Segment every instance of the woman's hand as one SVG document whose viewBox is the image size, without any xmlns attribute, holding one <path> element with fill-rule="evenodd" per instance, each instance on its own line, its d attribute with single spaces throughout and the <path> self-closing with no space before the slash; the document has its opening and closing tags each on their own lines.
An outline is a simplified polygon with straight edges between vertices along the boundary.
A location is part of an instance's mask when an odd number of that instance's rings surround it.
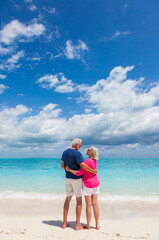
<svg viewBox="0 0 159 240">
<path fill-rule="evenodd" d="M 70 171 L 70 169 L 67 165 L 65 169 L 66 171 Z"/>
</svg>

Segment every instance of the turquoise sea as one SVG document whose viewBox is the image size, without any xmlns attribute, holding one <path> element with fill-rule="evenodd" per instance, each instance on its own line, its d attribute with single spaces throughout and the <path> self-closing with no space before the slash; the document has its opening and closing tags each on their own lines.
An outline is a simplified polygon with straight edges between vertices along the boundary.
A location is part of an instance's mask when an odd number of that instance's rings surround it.
<svg viewBox="0 0 159 240">
<path fill-rule="evenodd" d="M 61 163 L 60 158 L 24 158 L 10 159 L 4 158 L 6 159 L 0 159 L 0 198 L 27 198 L 50 199 L 63 199 L 65 196 L 65 171 L 60 167 Z M 100 191 L 99 198 L 103 200 L 120 200 L 122 201 L 134 199 L 139 200 L 159 202 L 159 158 L 155 159 L 150 158 L 136 159 L 131 158 L 127 159 L 115 159 L 101 158 L 98 162 L 98 175 L 100 182 Z"/>
</svg>

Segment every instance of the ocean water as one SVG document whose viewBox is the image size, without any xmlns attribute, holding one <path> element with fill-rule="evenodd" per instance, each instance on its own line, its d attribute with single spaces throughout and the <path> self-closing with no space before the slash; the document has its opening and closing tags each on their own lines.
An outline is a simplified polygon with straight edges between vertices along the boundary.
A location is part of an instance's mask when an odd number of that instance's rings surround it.
<svg viewBox="0 0 159 240">
<path fill-rule="evenodd" d="M 26 198 L 49 199 L 63 199 L 65 196 L 65 171 L 60 167 L 61 163 L 60 158 L 25 158 L 9 159 L 0 159 L 0 198 Z M 117 201 L 133 200 L 140 200 L 159 203 L 159 159 L 131 159 L 133 158 L 125 159 L 113 159 L 101 158 L 98 162 L 98 175 L 100 182 L 100 191 L 99 198 L 104 201 Z"/>
</svg>

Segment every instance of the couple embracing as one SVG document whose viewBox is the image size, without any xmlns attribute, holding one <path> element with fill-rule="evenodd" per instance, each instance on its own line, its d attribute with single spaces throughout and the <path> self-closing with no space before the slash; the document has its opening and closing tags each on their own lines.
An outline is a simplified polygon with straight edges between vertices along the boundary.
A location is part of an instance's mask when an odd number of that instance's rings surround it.
<svg viewBox="0 0 159 240">
<path fill-rule="evenodd" d="M 73 194 L 75 194 L 76 200 L 76 224 L 75 229 L 80 230 L 84 229 L 80 222 L 81 213 L 82 207 L 82 190 L 85 197 L 86 207 L 87 229 L 90 230 L 90 223 L 91 219 L 92 211 L 91 207 L 93 206 L 94 214 L 96 225 L 96 229 L 98 230 L 100 229 L 99 222 L 99 212 L 98 201 L 99 185 L 99 181 L 97 175 L 97 170 L 98 150 L 94 147 L 90 147 L 87 151 L 87 155 L 90 157 L 84 161 L 82 155 L 79 151 L 82 142 L 81 139 L 75 138 L 72 143 L 72 147 L 64 151 L 61 160 L 61 166 L 66 172 L 66 183 L 65 181 L 66 189 L 66 197 L 63 210 L 63 227 L 64 229 L 69 226 L 67 222 L 67 217 L 69 209 L 69 205 Z"/>
</svg>

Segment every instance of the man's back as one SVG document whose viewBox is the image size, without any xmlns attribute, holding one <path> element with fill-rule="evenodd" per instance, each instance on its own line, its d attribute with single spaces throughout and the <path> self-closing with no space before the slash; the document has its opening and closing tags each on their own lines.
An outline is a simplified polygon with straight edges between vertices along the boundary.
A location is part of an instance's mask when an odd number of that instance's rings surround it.
<svg viewBox="0 0 159 240">
<path fill-rule="evenodd" d="M 80 165 L 79 164 L 83 162 L 84 162 L 84 160 L 81 153 L 75 149 L 72 149 L 70 148 L 66 150 L 63 153 L 62 157 L 62 161 L 64 161 L 64 165 L 69 167 L 74 170 L 78 170 L 80 169 Z M 66 178 L 78 179 L 84 177 L 82 176 L 77 176 L 69 172 L 66 172 Z"/>
</svg>

